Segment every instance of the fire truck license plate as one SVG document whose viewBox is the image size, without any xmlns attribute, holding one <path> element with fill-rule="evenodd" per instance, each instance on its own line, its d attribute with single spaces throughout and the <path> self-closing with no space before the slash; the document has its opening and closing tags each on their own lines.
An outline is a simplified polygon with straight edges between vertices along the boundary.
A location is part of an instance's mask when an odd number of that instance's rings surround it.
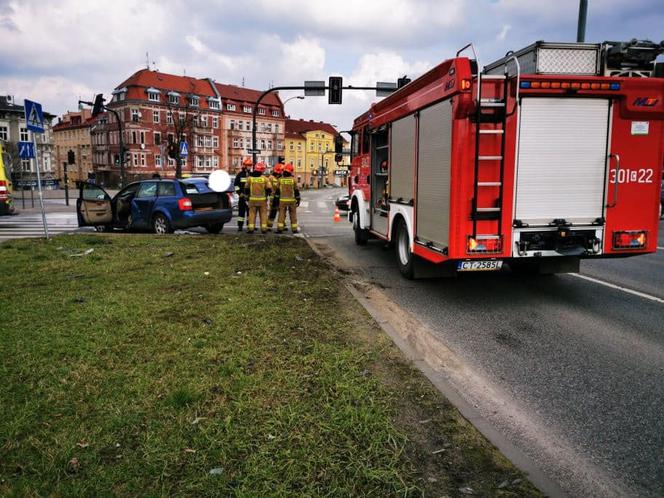
<svg viewBox="0 0 664 498">
<path fill-rule="evenodd" d="M 499 260 L 475 260 L 473 261 L 459 261 L 457 267 L 457 271 L 493 271 L 500 270 L 502 266 L 503 261 Z"/>
</svg>

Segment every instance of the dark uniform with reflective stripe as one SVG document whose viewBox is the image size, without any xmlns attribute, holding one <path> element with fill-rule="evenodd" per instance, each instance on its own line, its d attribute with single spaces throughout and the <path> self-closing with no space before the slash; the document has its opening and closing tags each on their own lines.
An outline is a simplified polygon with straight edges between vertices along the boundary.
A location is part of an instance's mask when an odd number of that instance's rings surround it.
<svg viewBox="0 0 664 498">
<path fill-rule="evenodd" d="M 248 210 L 248 206 L 245 194 L 246 183 L 248 175 L 247 169 L 243 167 L 241 171 L 235 176 L 234 184 L 235 192 L 239 195 L 237 224 L 238 226 L 238 231 L 242 231 L 245 220 Z"/>
</svg>

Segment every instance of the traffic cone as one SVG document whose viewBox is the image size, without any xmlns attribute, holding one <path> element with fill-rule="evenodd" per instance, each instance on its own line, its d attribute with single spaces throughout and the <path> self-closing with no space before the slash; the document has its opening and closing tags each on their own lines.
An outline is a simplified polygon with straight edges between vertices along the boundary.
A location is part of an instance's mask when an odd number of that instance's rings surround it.
<svg viewBox="0 0 664 498">
<path fill-rule="evenodd" d="M 333 215 L 333 220 L 336 224 L 336 222 L 340 222 L 341 220 L 340 212 L 338 208 L 335 208 L 334 217 Z"/>
</svg>

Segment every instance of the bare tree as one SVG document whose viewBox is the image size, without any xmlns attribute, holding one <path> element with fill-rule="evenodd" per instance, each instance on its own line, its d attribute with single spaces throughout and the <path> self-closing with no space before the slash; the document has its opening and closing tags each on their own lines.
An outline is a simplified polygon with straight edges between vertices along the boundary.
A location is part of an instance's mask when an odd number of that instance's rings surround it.
<svg viewBox="0 0 664 498">
<path fill-rule="evenodd" d="M 176 163 L 176 170 L 175 174 L 176 178 L 181 178 L 182 174 L 182 160 L 180 148 L 180 143 L 186 140 L 190 140 L 190 144 L 194 138 L 194 129 L 198 124 L 200 114 L 199 105 L 199 98 L 194 93 L 195 85 L 191 83 L 189 93 L 178 98 L 177 103 L 172 103 L 168 94 L 166 97 L 166 105 L 173 124 L 168 124 L 168 129 L 174 128 L 173 143 L 169 143 L 169 155 L 175 159 Z M 182 101 L 186 98 L 186 102 Z"/>
</svg>

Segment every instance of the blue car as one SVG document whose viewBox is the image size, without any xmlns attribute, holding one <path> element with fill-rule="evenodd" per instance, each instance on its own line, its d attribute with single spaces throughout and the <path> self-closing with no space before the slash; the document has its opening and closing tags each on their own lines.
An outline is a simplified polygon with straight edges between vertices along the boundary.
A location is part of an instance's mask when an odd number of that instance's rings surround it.
<svg viewBox="0 0 664 498">
<path fill-rule="evenodd" d="M 226 193 L 211 190 L 206 178 L 191 178 L 182 180 L 166 179 L 145 180 L 129 184 L 112 198 L 105 190 L 94 184 L 85 182 L 79 183 L 79 197 L 77 201 L 78 226 L 92 226 L 101 231 L 109 231 L 115 228 L 152 231 L 157 234 L 171 233 L 175 230 L 201 226 L 211 233 L 219 233 L 223 226 L 232 219 L 232 185 Z"/>
</svg>

